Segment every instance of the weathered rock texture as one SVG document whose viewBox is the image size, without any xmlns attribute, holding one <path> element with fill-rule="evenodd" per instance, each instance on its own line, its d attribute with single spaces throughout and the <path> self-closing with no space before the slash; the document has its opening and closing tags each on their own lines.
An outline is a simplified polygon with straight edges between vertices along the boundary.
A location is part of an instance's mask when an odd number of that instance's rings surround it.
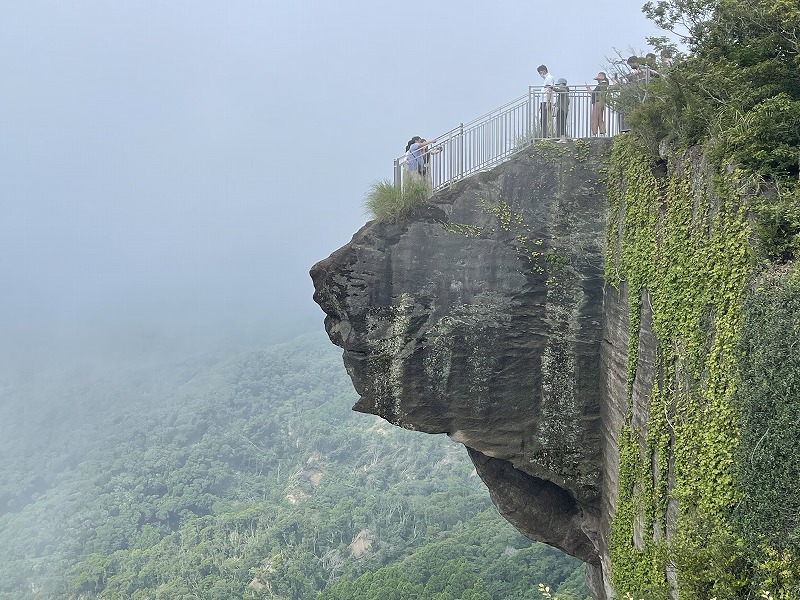
<svg viewBox="0 0 800 600">
<path fill-rule="evenodd" d="M 316 300 L 326 313 L 325 326 L 332 341 L 344 349 L 344 362 L 360 398 L 354 409 L 380 416 L 397 425 L 430 433 L 445 433 L 465 445 L 501 513 L 525 535 L 552 545 L 587 562 L 594 598 L 604 598 L 607 579 L 607 536 L 616 486 L 616 433 L 624 416 L 628 324 L 625 299 L 611 295 L 605 317 L 603 269 L 607 211 L 600 174 L 610 144 L 604 139 L 589 142 L 543 143 L 491 171 L 473 177 L 437 195 L 407 220 L 398 224 L 367 223 L 348 244 L 312 268 Z"/>
</svg>

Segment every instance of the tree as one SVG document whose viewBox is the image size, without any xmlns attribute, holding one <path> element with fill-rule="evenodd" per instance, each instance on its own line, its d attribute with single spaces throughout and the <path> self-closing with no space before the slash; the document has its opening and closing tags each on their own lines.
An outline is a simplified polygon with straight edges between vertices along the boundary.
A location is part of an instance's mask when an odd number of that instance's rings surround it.
<svg viewBox="0 0 800 600">
<path fill-rule="evenodd" d="M 655 82 L 653 92 L 649 97 L 663 120 L 669 135 L 687 146 L 725 134 L 728 130 L 745 127 L 755 140 L 771 127 L 778 131 L 779 141 L 796 150 L 800 144 L 800 133 L 792 104 L 800 100 L 800 79 L 797 75 L 800 63 L 800 5 L 793 0 L 658 0 L 644 5 L 643 12 L 659 26 L 683 39 L 688 44 L 689 54 L 669 71 L 669 76 Z M 763 171 L 770 175 L 797 176 L 798 165 L 796 160 L 764 165 Z M 760 105 L 782 95 L 789 104 L 789 110 L 766 109 Z M 750 111 L 767 113 L 768 118 L 755 118 Z M 748 150 L 741 148 L 737 155 L 746 155 Z M 639 117 L 640 124 L 651 122 Z"/>
</svg>

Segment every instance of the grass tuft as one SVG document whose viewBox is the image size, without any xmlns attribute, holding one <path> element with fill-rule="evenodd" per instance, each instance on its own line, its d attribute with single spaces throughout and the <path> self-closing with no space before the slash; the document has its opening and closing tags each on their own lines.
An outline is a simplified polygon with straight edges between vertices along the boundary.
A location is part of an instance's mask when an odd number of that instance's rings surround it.
<svg viewBox="0 0 800 600">
<path fill-rule="evenodd" d="M 397 223 L 408 215 L 417 207 L 424 203 L 430 195 L 430 190 L 426 181 L 410 177 L 405 180 L 402 191 L 388 180 L 378 181 L 372 184 L 364 199 L 364 205 L 367 212 L 378 222 Z"/>
</svg>

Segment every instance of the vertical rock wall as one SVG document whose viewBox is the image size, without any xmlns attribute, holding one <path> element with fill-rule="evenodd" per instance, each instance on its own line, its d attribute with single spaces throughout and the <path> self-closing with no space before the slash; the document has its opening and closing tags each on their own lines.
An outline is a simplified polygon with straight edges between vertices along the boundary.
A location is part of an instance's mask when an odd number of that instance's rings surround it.
<svg viewBox="0 0 800 600">
<path fill-rule="evenodd" d="M 431 433 L 446 433 L 466 446 L 501 513 L 527 536 L 553 545 L 587 562 L 595 598 L 605 598 L 608 526 L 614 501 L 617 429 L 624 413 L 628 324 L 625 299 L 610 298 L 610 318 L 604 316 L 603 262 L 605 253 L 606 203 L 600 177 L 610 142 L 602 139 L 559 143 L 543 142 L 490 172 L 482 173 L 439 193 L 404 222 L 396 224 L 367 223 L 348 244 L 312 268 L 316 300 L 326 313 L 325 327 L 332 341 L 344 349 L 344 362 L 360 398 L 354 409 L 378 415 L 399 426 Z"/>
</svg>

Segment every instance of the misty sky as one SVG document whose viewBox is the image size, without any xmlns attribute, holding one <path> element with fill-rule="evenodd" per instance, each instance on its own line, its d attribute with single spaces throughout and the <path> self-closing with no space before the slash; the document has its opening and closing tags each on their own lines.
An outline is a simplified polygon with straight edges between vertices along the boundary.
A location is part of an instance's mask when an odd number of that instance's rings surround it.
<svg viewBox="0 0 800 600">
<path fill-rule="evenodd" d="M 0 345 L 72 328 L 85 332 L 129 325 L 151 331 L 179 324 L 198 327 L 262 330 L 298 322 L 322 325 L 322 314 L 311 299 L 310 266 L 344 244 L 366 220 L 361 200 L 371 181 L 391 177 L 391 164 L 413 134 L 432 138 L 526 93 L 528 84 L 541 84 L 535 66 L 545 62 L 556 77 L 566 77 L 571 84 L 589 82 L 616 49 L 646 48 L 645 37 L 661 33 L 641 15 L 641 0 L 594 1 L 576 0 L 564 5 L 526 0 L 391 2 L 376 0 L 225 0 L 28 0 L 4 3 L 0 25 L 0 208 Z"/>
</svg>

